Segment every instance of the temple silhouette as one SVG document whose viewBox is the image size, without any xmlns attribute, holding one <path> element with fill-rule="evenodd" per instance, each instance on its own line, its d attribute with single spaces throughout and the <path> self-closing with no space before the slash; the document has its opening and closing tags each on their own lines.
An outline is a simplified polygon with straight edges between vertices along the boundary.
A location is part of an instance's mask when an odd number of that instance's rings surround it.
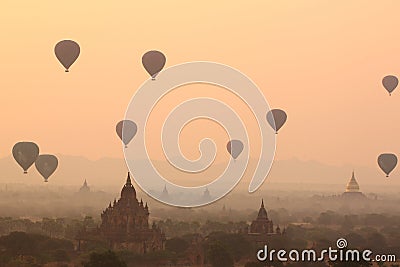
<svg viewBox="0 0 400 267">
<path fill-rule="evenodd" d="M 268 218 L 268 215 L 264 205 L 264 200 L 262 199 L 260 208 L 256 219 L 252 221 L 252 222 L 249 229 L 249 234 L 252 235 L 266 235 L 281 234 L 281 231 L 279 226 L 277 226 L 274 232 L 273 225 L 273 221 Z"/>
<path fill-rule="evenodd" d="M 361 192 L 360 193 L 360 188 L 358 183 L 356 180 L 355 175 L 353 170 L 352 175 L 346 187 L 346 189 L 344 193 L 343 192 L 343 197 L 353 197 L 362 198 L 366 196 Z"/>
<path fill-rule="evenodd" d="M 143 254 L 156 251 L 164 250 L 165 240 L 165 236 L 159 228 L 153 223 L 151 227 L 149 225 L 149 208 L 146 202 L 145 205 L 142 200 L 138 201 L 135 188 L 133 187 L 129 172 L 126 182 L 121 191 L 120 199 L 113 202 L 101 213 L 101 225 L 95 229 L 84 229 L 77 238 L 79 242 L 78 249 L 82 249 L 87 241 L 102 241 L 108 244 L 111 249 L 122 250 L 129 250 L 139 254 Z"/>
<path fill-rule="evenodd" d="M 83 184 L 80 188 L 78 192 L 78 193 L 82 194 L 86 194 L 90 192 L 90 188 L 87 183 L 87 180 L 85 179 Z"/>
</svg>

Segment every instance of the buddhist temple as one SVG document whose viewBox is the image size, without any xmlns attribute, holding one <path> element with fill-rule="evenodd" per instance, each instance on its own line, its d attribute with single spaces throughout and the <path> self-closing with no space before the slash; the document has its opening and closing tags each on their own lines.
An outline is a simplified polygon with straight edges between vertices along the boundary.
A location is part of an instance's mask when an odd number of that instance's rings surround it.
<svg viewBox="0 0 400 267">
<path fill-rule="evenodd" d="M 121 191 L 120 200 L 115 200 L 109 204 L 107 208 L 101 213 L 101 225 L 92 231 L 83 230 L 76 239 L 79 241 L 78 249 L 81 249 L 84 244 L 91 240 L 104 241 L 111 249 L 118 250 L 128 250 L 140 254 L 144 254 L 150 252 L 164 250 L 165 240 L 165 236 L 159 228 L 154 223 L 149 227 L 149 208 L 146 202 L 145 205 L 142 200 L 138 201 L 135 189 L 131 181 L 129 172 L 126 182 Z"/>
<path fill-rule="evenodd" d="M 161 200 L 169 200 L 169 193 L 167 189 L 166 185 L 164 185 L 164 188 L 160 196 Z"/>
<path fill-rule="evenodd" d="M 262 200 L 260 209 L 259 210 L 257 218 L 251 223 L 249 233 L 252 234 L 270 234 L 274 233 L 273 226 L 273 221 L 269 220 L 267 212 L 264 206 L 264 201 Z"/>
<path fill-rule="evenodd" d="M 352 175 L 346 187 L 346 189 L 344 193 L 343 192 L 343 196 L 348 197 L 353 197 L 355 196 L 360 197 L 364 197 L 364 196 L 360 191 L 359 185 L 355 177 L 354 171 L 353 170 Z"/>
<path fill-rule="evenodd" d="M 79 193 L 88 193 L 90 192 L 90 188 L 87 183 L 86 179 L 85 179 L 83 184 L 79 190 Z"/>
<path fill-rule="evenodd" d="M 261 206 L 258 212 L 257 219 L 253 220 L 248 229 L 248 237 L 250 241 L 255 243 L 256 247 L 260 247 L 264 246 L 266 241 L 273 235 L 277 236 L 278 235 L 285 235 L 286 229 L 281 230 L 278 225 L 274 231 L 273 221 L 268 218 L 267 212 L 264 206 L 264 200 L 261 201 Z"/>
<path fill-rule="evenodd" d="M 207 187 L 206 188 L 204 192 L 203 191 L 202 199 L 205 201 L 211 201 L 212 197 L 211 199 L 211 196 L 210 192 Z"/>
</svg>

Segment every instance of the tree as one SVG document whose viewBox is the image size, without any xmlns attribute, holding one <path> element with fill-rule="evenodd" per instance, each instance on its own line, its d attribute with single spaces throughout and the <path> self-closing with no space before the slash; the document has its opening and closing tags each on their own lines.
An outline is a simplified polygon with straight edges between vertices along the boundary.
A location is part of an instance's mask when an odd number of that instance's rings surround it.
<svg viewBox="0 0 400 267">
<path fill-rule="evenodd" d="M 225 247 L 219 242 L 215 241 L 209 245 L 207 253 L 207 258 L 212 267 L 232 267 L 234 266 L 232 257 Z"/>
<path fill-rule="evenodd" d="M 58 249 L 53 252 L 53 257 L 55 261 L 69 261 L 70 259 L 68 255 L 67 251 L 66 251 L 62 249 Z"/>
<path fill-rule="evenodd" d="M 63 233 L 64 229 L 63 224 L 63 220 L 61 219 L 56 219 L 56 220 L 48 218 L 43 218 L 42 221 L 42 227 L 43 231 L 47 233 L 50 237 L 59 236 Z"/>
<path fill-rule="evenodd" d="M 387 244 L 386 239 L 382 234 L 378 233 L 373 233 L 368 235 L 367 240 L 368 248 L 369 248 L 375 252 L 384 252 L 384 248 L 385 248 Z"/>
<path fill-rule="evenodd" d="M 86 216 L 83 221 L 83 227 L 86 228 L 92 228 L 96 227 L 96 224 L 94 220 L 91 216 Z"/>
<path fill-rule="evenodd" d="M 345 237 L 349 244 L 353 247 L 357 248 L 361 248 L 365 247 L 366 243 L 366 239 L 364 237 L 357 233 L 353 232 L 350 233 L 345 236 Z"/>
<path fill-rule="evenodd" d="M 42 265 L 37 263 L 35 258 L 31 257 L 27 257 L 23 258 L 19 257 L 12 260 L 5 266 L 10 267 L 41 267 Z"/>
<path fill-rule="evenodd" d="M 317 220 L 318 224 L 323 225 L 328 225 L 333 224 L 338 221 L 337 220 L 338 215 L 334 212 L 329 210 L 325 212 L 322 212 L 319 216 Z"/>
<path fill-rule="evenodd" d="M 44 239 L 44 237 L 37 235 L 32 235 L 22 232 L 13 232 L 8 235 L 0 238 L 0 244 L 4 246 L 7 251 L 11 253 L 11 255 L 17 255 L 15 256 L 24 255 L 32 255 L 37 251 L 38 243 Z"/>
<path fill-rule="evenodd" d="M 362 260 L 360 261 L 338 261 L 332 262 L 332 266 L 335 267 L 361 267 L 368 267 L 373 265 L 369 262 Z"/>
<path fill-rule="evenodd" d="M 256 261 L 250 261 L 252 262 L 247 262 L 245 265 L 245 267 L 264 267 L 265 265 L 264 263 Z"/>
<path fill-rule="evenodd" d="M 219 242 L 227 251 L 231 256 L 232 254 L 234 261 L 238 261 L 244 257 L 252 255 L 252 244 L 240 234 L 230 234 L 222 232 L 213 232 L 215 233 L 211 233 L 208 237 L 209 243 L 212 244 L 215 242 Z"/>
<path fill-rule="evenodd" d="M 176 253 L 177 254 L 184 252 L 187 250 L 190 244 L 185 240 L 182 238 L 174 238 L 167 240 L 165 246 L 166 250 L 168 250 Z"/>
<path fill-rule="evenodd" d="M 90 258 L 88 262 L 84 262 L 83 265 L 85 267 L 127 267 L 126 263 L 118 258 L 116 254 L 113 251 L 109 250 L 108 251 L 101 253 L 97 253 L 95 252 L 90 254 Z"/>
<path fill-rule="evenodd" d="M 77 235 L 83 228 L 83 222 L 76 219 L 74 219 L 66 225 L 65 233 L 65 237 L 68 239 L 74 240 L 77 236 Z"/>
</svg>

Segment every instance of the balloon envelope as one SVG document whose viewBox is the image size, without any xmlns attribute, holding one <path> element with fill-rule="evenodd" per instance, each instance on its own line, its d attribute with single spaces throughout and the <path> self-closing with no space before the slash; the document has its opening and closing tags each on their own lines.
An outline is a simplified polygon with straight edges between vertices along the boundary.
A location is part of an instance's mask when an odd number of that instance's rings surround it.
<svg viewBox="0 0 400 267">
<path fill-rule="evenodd" d="M 240 155 L 243 150 L 244 146 L 242 142 L 239 140 L 232 140 L 227 143 L 227 149 L 231 156 L 235 159 Z"/>
<path fill-rule="evenodd" d="M 273 109 L 268 112 L 266 117 L 269 124 L 275 131 L 277 133 L 279 130 L 285 123 L 287 119 L 287 115 L 285 112 L 285 111 L 278 109 Z"/>
<path fill-rule="evenodd" d="M 137 126 L 135 122 L 128 120 L 123 120 L 119 122 L 118 122 L 116 126 L 116 130 L 117 134 L 124 144 L 125 146 L 126 147 L 136 134 L 137 132 Z"/>
<path fill-rule="evenodd" d="M 37 158 L 39 154 L 39 148 L 35 143 L 31 142 L 20 142 L 16 144 L 15 144 L 12 150 L 12 152 L 13 156 L 16 161 L 23 169 L 26 175 L 27 171 L 33 164 Z"/>
<path fill-rule="evenodd" d="M 164 54 L 158 51 L 153 50 L 145 53 L 142 57 L 142 63 L 147 72 L 151 75 L 152 79 L 154 80 L 158 73 L 162 70 L 165 65 L 166 61 L 166 58 Z"/>
<path fill-rule="evenodd" d="M 378 164 L 381 169 L 386 175 L 386 177 L 388 177 L 392 170 L 396 167 L 398 159 L 397 159 L 396 155 L 390 153 L 387 153 L 379 155 L 378 160 Z"/>
<path fill-rule="evenodd" d="M 45 180 L 47 183 L 48 178 L 54 173 L 58 166 L 58 161 L 57 157 L 53 155 L 44 154 L 38 156 L 35 162 L 35 167 Z"/>
<path fill-rule="evenodd" d="M 388 92 L 390 94 L 394 91 L 398 84 L 398 82 L 399 82 L 397 77 L 392 75 L 388 75 L 383 78 L 382 83 L 384 87 Z"/>
<path fill-rule="evenodd" d="M 75 62 L 78 57 L 80 53 L 80 48 L 78 44 L 74 41 L 70 40 L 64 40 L 59 42 L 58 42 L 55 47 L 55 53 L 57 58 L 64 67 L 66 72 L 69 72 L 69 69 L 74 62 Z"/>
</svg>

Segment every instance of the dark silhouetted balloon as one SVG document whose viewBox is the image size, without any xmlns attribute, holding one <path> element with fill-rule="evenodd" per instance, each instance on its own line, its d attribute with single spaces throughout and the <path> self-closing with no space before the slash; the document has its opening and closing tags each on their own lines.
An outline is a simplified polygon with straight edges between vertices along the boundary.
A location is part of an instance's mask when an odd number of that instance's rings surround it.
<svg viewBox="0 0 400 267">
<path fill-rule="evenodd" d="M 136 134 L 137 130 L 137 125 L 133 121 L 127 120 L 121 120 L 116 126 L 116 130 L 117 134 L 124 144 L 125 146 L 126 147 Z"/>
<path fill-rule="evenodd" d="M 399 82 L 397 77 L 392 75 L 388 75 L 383 78 L 382 83 L 385 89 L 388 91 L 389 95 L 394 91 L 398 84 L 398 82 Z"/>
<path fill-rule="evenodd" d="M 287 115 L 285 112 L 285 111 L 278 109 L 272 109 L 267 113 L 266 117 L 269 124 L 275 131 L 277 134 L 279 130 L 283 125 L 284 125 L 287 119 Z"/>
<path fill-rule="evenodd" d="M 393 170 L 396 166 L 398 161 L 396 155 L 390 153 L 387 153 L 379 155 L 378 160 L 378 164 L 379 166 L 386 175 L 386 177 L 389 177 L 389 175 Z"/>
<path fill-rule="evenodd" d="M 78 57 L 80 53 L 80 48 L 78 44 L 74 41 L 70 40 L 65 40 L 58 42 L 55 47 L 55 53 L 57 58 L 64 67 L 65 68 L 65 72 L 69 72 L 69 69 L 74 62 L 75 62 Z"/>
<path fill-rule="evenodd" d="M 54 173 L 58 166 L 58 161 L 57 157 L 53 155 L 44 154 L 38 156 L 35 162 L 35 166 L 38 171 L 42 176 L 44 178 L 45 182 L 47 182 L 49 177 Z"/>
<path fill-rule="evenodd" d="M 227 149 L 231 156 L 235 159 L 240 155 L 243 150 L 244 146 L 242 142 L 239 140 L 232 140 L 227 143 Z"/>
<path fill-rule="evenodd" d="M 19 165 L 23 168 L 24 172 L 24 174 L 26 174 L 28 169 L 33 165 L 39 154 L 39 148 L 35 143 L 31 142 L 20 142 L 16 144 L 15 144 L 12 150 L 12 153 L 14 158 Z"/>
<path fill-rule="evenodd" d="M 142 63 L 147 72 L 151 75 L 152 79 L 153 80 L 154 80 L 158 73 L 162 70 L 165 65 L 166 61 L 166 58 L 164 54 L 158 51 L 153 50 L 145 53 L 142 57 Z"/>
</svg>

